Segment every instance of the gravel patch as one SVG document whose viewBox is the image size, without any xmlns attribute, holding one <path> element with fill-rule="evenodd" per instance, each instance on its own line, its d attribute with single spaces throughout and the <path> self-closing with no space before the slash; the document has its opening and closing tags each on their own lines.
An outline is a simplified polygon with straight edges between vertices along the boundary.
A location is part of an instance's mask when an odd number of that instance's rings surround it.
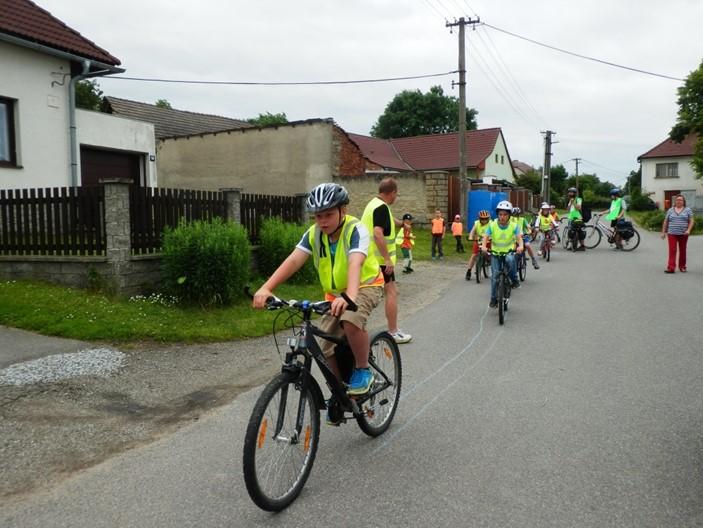
<svg viewBox="0 0 703 528">
<path fill-rule="evenodd" d="M 96 348 L 94 349 L 86 349 L 73 353 L 51 355 L 41 358 L 16 364 L 0 370 L 0 385 L 22 386 L 40 383 L 49 383 L 82 376 L 91 376 L 106 377 L 118 371 L 125 365 L 126 355 L 122 352 L 106 348 Z"/>
</svg>

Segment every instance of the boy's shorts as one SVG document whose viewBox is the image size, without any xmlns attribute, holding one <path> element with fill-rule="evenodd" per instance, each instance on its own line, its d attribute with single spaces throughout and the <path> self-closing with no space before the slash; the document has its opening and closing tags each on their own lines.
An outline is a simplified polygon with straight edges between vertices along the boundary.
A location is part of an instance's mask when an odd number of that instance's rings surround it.
<svg viewBox="0 0 703 528">
<path fill-rule="evenodd" d="M 401 252 L 403 257 L 406 258 L 410 258 L 410 249 L 408 248 L 401 248 Z"/>
<path fill-rule="evenodd" d="M 321 319 L 319 327 L 324 333 L 330 334 L 336 336 L 342 336 L 344 333 L 341 323 L 352 324 L 362 330 L 366 330 L 366 325 L 369 317 L 374 308 L 379 304 L 383 296 L 383 287 L 379 286 L 371 286 L 359 289 L 356 301 L 358 307 L 358 311 L 354 312 L 347 310 L 338 318 L 328 315 L 324 315 Z M 325 357 L 331 357 L 334 353 L 335 342 L 319 339 L 322 350 Z"/>
</svg>

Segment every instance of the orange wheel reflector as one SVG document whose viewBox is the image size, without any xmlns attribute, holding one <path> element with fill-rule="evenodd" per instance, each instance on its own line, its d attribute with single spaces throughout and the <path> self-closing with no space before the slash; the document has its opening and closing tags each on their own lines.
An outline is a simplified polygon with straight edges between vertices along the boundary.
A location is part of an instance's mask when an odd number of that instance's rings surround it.
<svg viewBox="0 0 703 528">
<path fill-rule="evenodd" d="M 307 424 L 305 435 L 304 448 L 305 453 L 309 450 L 311 435 L 311 426 Z"/>
<path fill-rule="evenodd" d="M 257 445 L 260 450 L 263 446 L 265 440 L 267 428 L 268 419 L 264 418 L 260 426 Z"/>
<path fill-rule="evenodd" d="M 368 409 L 366 413 L 368 418 L 372 418 L 373 419 L 375 415 L 375 413 L 372 409 Z"/>
<path fill-rule="evenodd" d="M 384 352 L 386 356 L 388 359 L 392 359 L 392 353 L 390 349 L 386 347 L 384 347 Z"/>
</svg>

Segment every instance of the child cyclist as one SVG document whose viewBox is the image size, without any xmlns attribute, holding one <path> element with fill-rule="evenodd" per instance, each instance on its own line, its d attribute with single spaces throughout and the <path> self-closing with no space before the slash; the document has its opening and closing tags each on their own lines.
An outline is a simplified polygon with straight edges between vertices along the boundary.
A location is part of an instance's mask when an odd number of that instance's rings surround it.
<svg viewBox="0 0 703 528">
<path fill-rule="evenodd" d="M 491 254 L 496 255 L 505 255 L 505 264 L 509 266 L 508 270 L 512 288 L 516 289 L 521 286 L 517 276 L 516 261 L 512 252 L 514 250 L 518 253 L 522 253 L 524 249 L 522 235 L 519 225 L 511 221 L 512 205 L 509 201 L 500 201 L 496 207 L 497 219 L 490 222 L 484 233 L 481 245 L 481 249 L 484 253 L 488 251 L 488 240 L 491 239 Z M 492 258 L 491 290 L 490 307 L 493 308 L 497 307 L 496 289 L 501 263 L 499 258 Z"/>
<path fill-rule="evenodd" d="M 525 250 L 531 259 L 534 269 L 539 269 L 539 265 L 535 257 L 531 246 L 532 228 L 527 220 L 523 215 L 521 209 L 518 207 L 514 207 L 512 213 L 518 224 L 523 234 L 523 243 Z"/>
<path fill-rule="evenodd" d="M 314 215 L 315 223 L 308 229 L 292 252 L 256 293 L 253 302 L 254 308 L 263 308 L 276 287 L 283 283 L 302 267 L 311 255 L 327 300 L 332 302 L 329 314 L 322 317 L 320 327 L 323 332 L 335 335 L 346 334 L 356 365 L 348 384 L 348 395 L 366 394 L 373 383 L 373 375 L 369 367 L 368 358 L 370 345 L 366 325 L 369 315 L 382 299 L 384 280 L 377 262 L 373 259 L 367 259 L 370 237 L 367 229 L 358 219 L 346 214 L 349 197 L 345 188 L 335 183 L 324 183 L 315 187 L 308 195 L 306 202 L 306 210 Z M 321 346 L 330 367 L 337 377 L 341 379 L 340 373 L 334 354 L 334 343 L 322 340 Z M 341 296 L 342 291 L 358 305 L 358 312 L 346 311 L 348 304 Z"/>
<path fill-rule="evenodd" d="M 545 237 L 546 240 L 548 236 L 548 243 L 555 245 L 553 232 L 555 234 L 559 224 L 554 219 L 550 211 L 550 204 L 543 202 L 540 207 L 540 212 L 536 218 L 534 224 L 535 229 Z M 542 256 L 542 252 L 538 250 L 538 256 Z"/>
<path fill-rule="evenodd" d="M 473 247 L 471 256 L 468 263 L 468 269 L 465 276 L 466 280 L 471 280 L 472 269 L 477 259 L 479 250 L 480 243 L 483 237 L 483 235 L 491 219 L 489 211 L 485 210 L 481 210 L 479 213 L 479 218 L 474 223 L 468 237 L 469 240 L 473 240 Z M 478 269 L 477 273 L 481 271 Z"/>
</svg>

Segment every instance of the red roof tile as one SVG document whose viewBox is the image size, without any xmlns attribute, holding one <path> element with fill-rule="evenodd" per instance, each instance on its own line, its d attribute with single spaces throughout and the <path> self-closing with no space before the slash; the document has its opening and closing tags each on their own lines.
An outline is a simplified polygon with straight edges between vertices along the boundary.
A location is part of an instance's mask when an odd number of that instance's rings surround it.
<svg viewBox="0 0 703 528">
<path fill-rule="evenodd" d="M 115 66 L 120 65 L 120 60 L 95 44 L 29 0 L 0 0 L 0 33 L 5 33 L 21 39 L 41 44 L 59 50 Z"/>
<path fill-rule="evenodd" d="M 385 168 L 401 170 L 412 170 L 414 169 L 402 160 L 393 146 L 388 140 L 370 137 L 352 133 L 348 133 L 349 138 L 361 149 L 363 155 L 371 161 Z"/>
<path fill-rule="evenodd" d="M 450 170 L 457 169 L 459 165 L 459 157 L 458 132 L 448 134 L 436 134 L 386 140 L 355 134 L 348 134 L 369 160 L 384 167 L 402 170 Z M 480 167 L 486 158 L 491 154 L 500 133 L 500 128 L 467 131 L 466 136 L 467 168 L 473 168 Z"/>
<path fill-rule="evenodd" d="M 694 152 L 694 146 L 698 139 L 697 135 L 692 133 L 692 134 L 687 135 L 681 143 L 677 143 L 670 139 L 667 139 L 645 153 L 639 156 L 638 159 L 670 157 L 688 156 L 692 156 Z"/>
</svg>

